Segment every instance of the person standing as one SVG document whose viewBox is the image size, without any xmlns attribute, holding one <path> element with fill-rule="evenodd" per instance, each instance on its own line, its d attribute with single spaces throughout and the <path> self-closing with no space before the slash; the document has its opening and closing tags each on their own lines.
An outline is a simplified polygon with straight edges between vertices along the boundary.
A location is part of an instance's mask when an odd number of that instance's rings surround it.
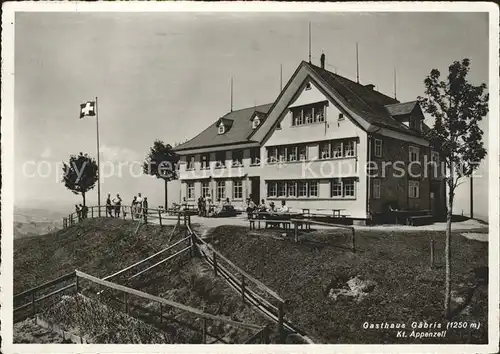
<svg viewBox="0 0 500 354">
<path fill-rule="evenodd" d="M 80 208 L 81 218 L 83 219 L 87 219 L 88 209 L 89 208 L 85 205 L 80 204 Z"/>
<path fill-rule="evenodd" d="M 81 210 L 78 204 L 76 204 L 75 207 L 75 211 L 77 215 L 78 221 L 81 221 L 82 219 L 82 215 Z"/>
<path fill-rule="evenodd" d="M 120 215 L 121 205 L 122 199 L 118 193 L 117 193 L 115 198 L 113 200 L 115 215 L 115 217 L 118 217 L 119 219 Z"/>
<path fill-rule="evenodd" d="M 136 201 L 136 209 L 137 217 L 140 217 L 142 213 L 142 208 L 143 198 L 141 193 L 138 193 L 138 195 Z"/>
<path fill-rule="evenodd" d="M 112 205 L 110 193 L 109 192 L 106 201 L 106 215 L 112 217 L 113 217 L 112 212 Z"/>
<path fill-rule="evenodd" d="M 147 221 L 148 208 L 148 204 L 147 197 L 145 197 L 143 198 L 142 207 L 142 211 L 144 219 L 145 224 Z"/>
<path fill-rule="evenodd" d="M 131 216 L 133 219 L 136 214 L 136 210 L 137 198 L 138 197 L 134 196 L 130 207 L 131 209 Z"/>
</svg>

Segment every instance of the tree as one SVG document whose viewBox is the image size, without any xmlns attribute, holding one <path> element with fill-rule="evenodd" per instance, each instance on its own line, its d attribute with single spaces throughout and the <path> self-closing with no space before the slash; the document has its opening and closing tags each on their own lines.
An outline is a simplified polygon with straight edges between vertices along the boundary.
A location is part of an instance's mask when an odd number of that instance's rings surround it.
<svg viewBox="0 0 500 354">
<path fill-rule="evenodd" d="M 163 141 L 156 139 L 147 156 L 143 165 L 143 171 L 147 174 L 164 180 L 165 192 L 165 209 L 168 209 L 168 182 L 178 178 L 177 169 L 177 165 L 179 161 L 179 155 L 177 155 L 170 144 L 164 144 Z"/>
<path fill-rule="evenodd" d="M 98 167 L 95 159 L 86 154 L 81 153 L 78 155 L 70 155 L 69 164 L 63 163 L 63 177 L 62 181 L 69 190 L 76 194 L 82 194 L 83 205 L 86 205 L 86 201 L 85 194 L 92 189 L 93 189 L 98 179 Z"/>
<path fill-rule="evenodd" d="M 445 317 L 450 317 L 451 285 L 451 249 L 450 245 L 451 233 L 451 224 L 454 198 L 456 188 L 463 177 L 470 177 L 477 168 L 482 159 L 487 155 L 482 140 L 483 133 L 478 124 L 488 114 L 488 102 L 489 96 L 486 92 L 486 84 L 475 86 L 466 80 L 470 69 L 470 59 L 464 59 L 460 62 L 456 61 L 450 66 L 448 75 L 445 80 L 440 80 L 440 72 L 436 69 L 431 70 L 430 74 L 424 81 L 426 98 L 419 97 L 420 104 L 426 112 L 433 116 L 435 121 L 427 136 L 433 148 L 440 152 L 441 160 L 445 165 L 446 171 L 445 181 L 448 190 L 448 194 L 445 256 L 446 260 L 446 270 L 444 312 Z"/>
</svg>

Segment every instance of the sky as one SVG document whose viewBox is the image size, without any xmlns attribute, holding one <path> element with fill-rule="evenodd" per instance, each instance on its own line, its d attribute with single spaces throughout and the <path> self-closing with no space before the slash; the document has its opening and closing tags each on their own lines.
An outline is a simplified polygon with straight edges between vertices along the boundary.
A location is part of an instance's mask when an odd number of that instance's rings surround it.
<svg viewBox="0 0 500 354">
<path fill-rule="evenodd" d="M 190 139 L 230 109 L 230 77 L 234 78 L 234 109 L 274 102 L 280 91 L 280 64 L 283 68 L 283 86 L 303 59 L 308 61 L 308 24 L 310 20 L 312 62 L 318 65 L 321 52 L 326 54 L 327 68 L 351 79 L 356 78 L 356 41 L 359 46 L 359 74 L 361 84 L 373 83 L 382 93 L 394 96 L 393 71 L 397 71 L 397 98 L 401 101 L 411 101 L 424 94 L 423 80 L 434 67 L 445 74 L 452 61 L 470 58 L 472 67 L 468 78 L 473 84 L 488 83 L 488 15 L 480 13 L 158 13 L 25 13 L 15 14 L 15 119 L 14 123 L 15 205 L 38 204 L 51 200 L 53 204 L 71 205 L 81 201 L 60 183 L 60 162 L 81 151 L 96 156 L 96 117 L 79 118 L 79 105 L 98 96 L 98 107 L 102 172 L 101 195 L 119 192 L 126 201 L 139 192 L 149 195 L 150 206 L 162 205 L 163 183 L 150 176 L 140 176 L 140 165 L 156 138 L 172 145 Z M 478 177 L 474 185 L 476 214 L 486 215 L 487 185 L 487 160 L 478 170 L 484 181 Z M 469 212 L 469 188 L 467 180 L 458 190 L 456 212 Z M 96 187 L 87 197 L 89 204 L 97 204 Z M 173 184 L 169 191 L 173 200 L 178 200 L 178 191 Z M 486 147 L 488 143 L 486 119 L 482 124 Z"/>
</svg>

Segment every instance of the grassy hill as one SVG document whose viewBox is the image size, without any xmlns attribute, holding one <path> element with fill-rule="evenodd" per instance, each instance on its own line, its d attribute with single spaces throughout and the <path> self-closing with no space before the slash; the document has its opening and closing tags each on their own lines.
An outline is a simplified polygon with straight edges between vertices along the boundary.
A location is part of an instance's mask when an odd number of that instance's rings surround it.
<svg viewBox="0 0 500 354">
<path fill-rule="evenodd" d="M 172 228 L 167 226 L 150 225 L 142 226 L 136 236 L 133 232 L 138 224 L 128 220 L 102 218 L 86 220 L 66 229 L 51 234 L 14 240 L 14 294 L 35 286 L 77 269 L 98 277 L 103 277 L 126 267 L 166 247 Z M 165 343 L 200 343 L 202 339 L 200 330 L 201 322 L 198 317 L 169 307 L 163 306 L 163 317 L 170 319 L 158 324 L 159 309 L 157 303 L 131 296 L 129 302 L 132 317 L 120 315 L 124 306 L 117 304 L 117 310 L 113 300 L 106 297 L 110 292 L 106 292 L 98 301 L 110 307 L 94 312 L 83 309 L 78 297 L 64 298 L 53 305 L 46 305 L 41 311 L 41 315 L 73 331 L 77 328 L 78 335 L 91 337 L 98 343 L 130 343 L 130 338 L 113 336 L 115 332 L 135 333 L 133 343 L 151 343 L 153 331 L 145 329 L 144 323 L 154 326 L 167 334 Z M 212 270 L 200 260 L 190 258 L 189 253 L 185 253 L 130 281 L 114 279 L 118 283 L 164 298 L 197 308 L 211 314 L 229 317 L 236 320 L 254 324 L 264 325 L 267 321 L 241 300 L 241 296 L 235 292 L 220 278 L 214 278 Z M 252 331 L 229 326 L 220 321 L 209 321 L 208 331 L 231 343 L 241 343 L 252 335 Z M 24 324 L 16 326 L 16 337 L 20 341 L 40 342 L 34 338 L 41 329 Z M 120 319 L 120 331 L 113 327 L 119 320 L 110 321 L 111 317 Z M 184 236 L 182 230 L 169 244 Z M 161 337 L 155 336 L 153 342 L 161 341 Z M 107 321 L 101 320 L 104 315 Z"/>
<path fill-rule="evenodd" d="M 452 287 L 453 309 L 461 309 L 453 320 L 480 323 L 480 329 L 448 330 L 444 338 L 396 338 L 397 330 L 363 329 L 363 323 L 406 323 L 407 335 L 411 334 L 412 323 L 440 323 L 446 326 L 446 321 L 441 316 L 444 298 L 444 232 L 396 232 L 356 231 L 357 253 L 352 253 L 349 249 L 350 236 L 339 230 L 323 230 L 309 233 L 297 245 L 291 240 L 282 238 L 281 232 L 274 233 L 251 230 L 243 227 L 225 226 L 213 230 L 210 236 L 213 246 L 238 265 L 276 291 L 287 300 L 285 315 L 300 327 L 317 343 L 487 343 L 488 305 L 488 294 L 487 279 L 481 278 L 488 269 L 488 244 L 467 239 L 455 233 L 452 239 Z M 374 291 L 359 301 L 348 297 L 341 297 L 335 300 L 329 295 L 330 287 L 337 288 L 356 276 L 375 283 Z M 431 236 L 436 241 L 436 267 L 432 270 L 429 265 Z"/>
<path fill-rule="evenodd" d="M 137 224 L 129 220 L 102 218 L 98 219 L 86 220 L 79 224 L 69 228 L 45 235 L 26 237 L 14 240 L 14 293 L 36 286 L 76 269 L 101 277 L 117 271 L 166 247 L 172 227 L 165 226 L 161 229 L 155 225 L 142 226 L 137 235 L 132 235 Z"/>
</svg>

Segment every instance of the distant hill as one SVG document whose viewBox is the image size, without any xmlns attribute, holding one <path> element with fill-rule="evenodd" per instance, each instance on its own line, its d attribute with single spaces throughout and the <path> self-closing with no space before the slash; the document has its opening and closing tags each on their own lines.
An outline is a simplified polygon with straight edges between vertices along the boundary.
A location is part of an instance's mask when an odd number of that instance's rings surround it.
<svg viewBox="0 0 500 354">
<path fill-rule="evenodd" d="M 40 208 L 30 208 L 18 207 L 14 206 L 14 223 L 13 228 L 14 234 L 14 238 L 19 238 L 29 236 L 43 235 L 44 234 L 50 233 L 62 228 L 62 218 L 68 215 L 62 212 L 47 210 Z"/>
</svg>

